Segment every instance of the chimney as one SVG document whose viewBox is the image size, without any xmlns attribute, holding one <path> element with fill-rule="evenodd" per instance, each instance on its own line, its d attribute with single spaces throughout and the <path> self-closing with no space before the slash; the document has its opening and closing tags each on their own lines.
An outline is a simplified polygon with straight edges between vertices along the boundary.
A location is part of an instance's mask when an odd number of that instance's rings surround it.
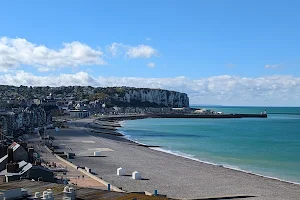
<svg viewBox="0 0 300 200">
<path fill-rule="evenodd" d="M 7 171 L 8 173 L 12 173 L 17 172 L 19 168 L 19 164 L 17 163 L 8 163 L 6 166 Z"/>
<path fill-rule="evenodd" d="M 41 198 L 41 193 L 39 192 L 35 192 L 35 196 L 32 198 L 35 200 L 40 200 L 41 199 L 40 196 Z"/>
<path fill-rule="evenodd" d="M 34 161 L 33 152 L 34 154 L 34 148 L 28 148 L 28 161 L 31 163 L 35 162 Z"/>
<path fill-rule="evenodd" d="M 75 200 L 76 198 L 75 192 L 73 187 L 70 187 L 66 186 L 63 191 L 64 195 L 63 197 L 67 199 L 67 198 L 71 200 Z"/>
<path fill-rule="evenodd" d="M 8 148 L 7 151 L 8 156 L 8 160 L 7 163 L 13 163 L 14 162 L 13 159 L 13 148 Z"/>
</svg>

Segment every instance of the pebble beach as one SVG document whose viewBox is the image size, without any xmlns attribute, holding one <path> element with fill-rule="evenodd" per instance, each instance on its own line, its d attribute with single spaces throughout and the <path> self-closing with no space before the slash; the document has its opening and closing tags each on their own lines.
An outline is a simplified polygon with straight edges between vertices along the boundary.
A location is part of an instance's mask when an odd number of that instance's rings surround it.
<svg viewBox="0 0 300 200">
<path fill-rule="evenodd" d="M 60 151 L 65 151 L 74 152 L 77 156 L 69 161 L 78 166 L 91 168 L 93 174 L 101 178 L 115 186 L 130 192 L 142 192 L 146 191 L 151 192 L 158 190 L 159 194 L 167 195 L 167 197 L 179 199 L 192 199 L 223 198 L 242 199 L 246 198 L 253 199 L 296 199 L 300 199 L 300 185 L 277 180 L 243 172 L 219 166 L 209 164 L 174 155 L 148 148 L 128 140 L 116 133 L 112 128 L 101 135 L 101 131 L 96 131 L 87 127 L 93 119 L 77 120 L 71 123 L 69 129 L 62 129 L 58 132 L 52 129 L 49 133 L 55 137 L 53 145 L 58 146 Z M 142 180 L 135 180 L 131 178 L 131 174 L 135 171 L 141 172 Z M 117 176 L 117 168 L 123 167 L 126 172 L 126 176 Z M 101 156 L 93 157 L 94 151 L 101 151 Z"/>
</svg>

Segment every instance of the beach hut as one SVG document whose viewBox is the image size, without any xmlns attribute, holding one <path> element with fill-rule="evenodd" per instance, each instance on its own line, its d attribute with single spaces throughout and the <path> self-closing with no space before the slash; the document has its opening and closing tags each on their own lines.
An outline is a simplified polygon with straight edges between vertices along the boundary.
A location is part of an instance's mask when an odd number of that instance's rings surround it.
<svg viewBox="0 0 300 200">
<path fill-rule="evenodd" d="M 124 169 L 120 167 L 120 168 L 117 169 L 117 175 L 120 176 L 124 176 L 125 174 L 125 170 Z"/>
<path fill-rule="evenodd" d="M 138 171 L 134 171 L 132 174 L 132 179 L 139 180 L 141 180 L 141 175 Z"/>
</svg>

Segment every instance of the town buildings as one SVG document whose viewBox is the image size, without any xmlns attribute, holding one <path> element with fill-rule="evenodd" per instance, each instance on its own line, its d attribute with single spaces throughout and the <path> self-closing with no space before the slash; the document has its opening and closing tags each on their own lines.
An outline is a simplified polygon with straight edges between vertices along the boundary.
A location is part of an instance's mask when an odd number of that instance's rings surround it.
<svg viewBox="0 0 300 200">
<path fill-rule="evenodd" d="M 51 116 L 47 115 L 46 111 L 40 106 L 30 106 L 32 107 L 13 109 L 8 110 L 10 111 L 1 111 L 0 114 L 0 140 L 12 139 L 13 138 L 20 136 L 24 134 L 29 134 L 33 132 L 34 128 L 42 127 L 50 123 L 51 121 Z"/>
<path fill-rule="evenodd" d="M 70 110 L 69 113 L 70 113 L 70 117 L 73 118 L 85 118 L 90 116 L 90 115 L 89 111 L 85 110 Z"/>
</svg>

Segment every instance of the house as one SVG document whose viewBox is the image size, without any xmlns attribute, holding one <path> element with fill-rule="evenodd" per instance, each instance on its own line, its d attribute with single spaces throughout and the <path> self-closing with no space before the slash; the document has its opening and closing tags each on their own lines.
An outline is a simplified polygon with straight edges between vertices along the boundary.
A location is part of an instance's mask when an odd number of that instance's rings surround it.
<svg viewBox="0 0 300 200">
<path fill-rule="evenodd" d="M 34 152 L 33 148 L 27 148 L 15 142 L 14 141 L 7 149 L 7 154 L 0 158 L 0 177 L 4 178 L 4 181 L 7 182 L 18 180 L 22 177 L 25 178 L 33 179 L 38 180 L 39 177 L 41 177 L 43 181 L 47 181 L 52 182 L 54 181 L 54 176 L 53 172 L 48 169 L 38 165 L 36 167 L 32 164 L 34 160 L 33 154 Z"/>
<path fill-rule="evenodd" d="M 54 99 L 47 99 L 47 98 L 41 101 L 42 106 L 43 105 L 50 106 L 56 106 L 56 100 Z"/>
<path fill-rule="evenodd" d="M 72 118 L 85 118 L 90 116 L 90 112 L 86 110 L 69 110 L 70 116 Z"/>
</svg>

